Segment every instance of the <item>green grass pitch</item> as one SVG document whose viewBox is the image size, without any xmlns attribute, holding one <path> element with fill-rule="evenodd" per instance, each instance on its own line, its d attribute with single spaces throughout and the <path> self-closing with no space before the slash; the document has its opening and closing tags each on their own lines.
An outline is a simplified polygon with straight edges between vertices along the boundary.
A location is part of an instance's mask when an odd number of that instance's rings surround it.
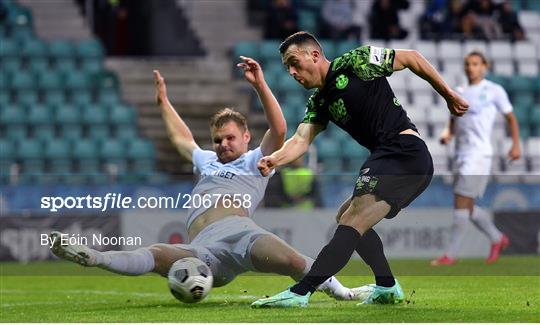
<svg viewBox="0 0 540 325">
<path fill-rule="evenodd" d="M 276 293 L 293 283 L 288 277 L 250 274 L 241 276 L 227 286 L 214 289 L 206 300 L 197 304 L 184 304 L 176 301 L 168 291 L 165 279 L 154 275 L 138 277 L 112 275 L 97 268 L 85 268 L 65 262 L 50 262 L 23 264 L 11 263 L 0 263 L 1 270 L 0 285 L 1 322 L 327 322 L 331 323 L 344 322 L 540 322 L 540 256 L 528 257 L 503 257 L 498 264 L 487 266 L 483 260 L 462 260 L 458 265 L 441 268 L 431 268 L 426 260 L 392 260 L 391 264 L 406 293 L 406 303 L 395 306 L 356 306 L 356 302 L 336 302 L 320 292 L 314 296 L 309 307 L 304 309 L 250 309 L 249 304 L 260 297 Z M 361 261 L 352 261 L 340 275 L 340 279 L 346 286 L 358 286 L 374 281 Z"/>
</svg>

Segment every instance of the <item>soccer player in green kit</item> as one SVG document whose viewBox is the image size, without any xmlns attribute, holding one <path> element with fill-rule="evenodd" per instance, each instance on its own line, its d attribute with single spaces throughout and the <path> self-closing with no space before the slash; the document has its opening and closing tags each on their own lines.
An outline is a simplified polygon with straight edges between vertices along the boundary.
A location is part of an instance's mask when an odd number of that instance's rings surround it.
<svg viewBox="0 0 540 325">
<path fill-rule="evenodd" d="M 365 286 L 367 294 L 364 303 L 394 304 L 403 301 L 403 290 L 393 276 L 384 254 L 382 242 L 372 227 L 384 218 L 391 219 L 423 192 L 430 183 L 433 173 L 432 159 L 427 147 L 394 94 L 386 78 L 394 72 L 407 68 L 428 82 L 444 98 L 451 113 L 460 116 L 467 111 L 468 103 L 449 87 L 437 72 L 422 55 L 413 50 L 397 50 L 367 46 L 363 46 L 350 51 L 330 62 L 325 57 L 321 46 L 314 36 L 306 32 L 298 32 L 288 37 L 279 47 L 282 59 L 290 75 L 306 89 L 317 89 L 308 101 L 305 117 L 293 137 L 286 141 L 282 148 L 268 156 L 261 158 L 258 165 L 261 174 L 267 175 L 275 168 L 286 164 L 304 154 L 315 137 L 331 121 L 346 131 L 360 144 L 370 150 L 371 154 L 361 168 L 352 196 L 342 204 L 337 214 L 338 227 L 331 241 L 322 249 L 308 274 L 298 283 L 277 295 L 255 301 L 252 307 L 306 307 L 316 287 L 344 267 L 355 250 L 371 268 L 376 277 L 376 284 Z"/>
</svg>

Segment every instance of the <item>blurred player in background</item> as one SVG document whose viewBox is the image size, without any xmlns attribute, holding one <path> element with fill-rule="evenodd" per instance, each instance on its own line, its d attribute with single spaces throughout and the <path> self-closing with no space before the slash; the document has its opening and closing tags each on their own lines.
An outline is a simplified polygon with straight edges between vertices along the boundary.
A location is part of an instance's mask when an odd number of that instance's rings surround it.
<svg viewBox="0 0 540 325">
<path fill-rule="evenodd" d="M 322 249 L 308 274 L 298 283 L 289 289 L 269 298 L 259 300 L 253 303 L 254 307 L 306 307 L 310 296 L 321 283 L 341 270 L 347 263 L 355 249 L 371 268 L 376 278 L 376 284 L 367 286 L 371 292 L 364 302 L 390 304 L 402 302 L 404 298 L 403 290 L 393 276 L 384 253 L 381 239 L 372 227 L 384 218 L 392 219 L 428 187 L 433 174 L 433 162 L 427 147 L 394 94 L 386 78 L 394 72 L 407 68 L 430 83 L 437 92 L 446 99 L 451 114 L 462 115 L 467 111 L 468 104 L 446 84 L 438 73 L 421 54 L 413 50 L 397 50 L 367 46 L 363 46 L 350 51 L 330 62 L 325 56 L 321 46 L 314 36 L 306 32 L 299 32 L 288 37 L 279 47 L 283 63 L 292 77 L 306 89 L 317 88 L 308 101 L 305 117 L 293 137 L 286 141 L 281 149 L 260 160 L 259 167 L 263 175 L 268 175 L 274 168 L 287 164 L 305 153 L 317 134 L 324 130 L 330 120 L 346 131 L 360 144 L 369 149 L 371 153 L 361 168 L 352 197 L 342 204 L 337 216 L 338 227 L 329 244 Z"/>
<path fill-rule="evenodd" d="M 257 226 L 250 218 L 263 197 L 269 177 L 262 177 L 257 168 L 259 159 L 280 148 L 285 140 L 286 124 L 280 106 L 266 83 L 262 70 L 257 62 L 249 58 L 241 57 L 244 62 L 237 65 L 244 70 L 245 77 L 257 92 L 262 103 L 269 127 L 257 149 L 248 151 L 248 145 L 251 137 L 246 120 L 239 112 L 226 108 L 216 113 L 211 120 L 211 132 L 215 151 L 202 150 L 196 143 L 189 128 L 175 110 L 167 97 L 165 81 L 158 71 L 154 71 L 157 99 L 171 140 L 181 155 L 194 164 L 195 170 L 201 177 L 193 190 L 192 195 L 210 195 L 211 204 L 198 207 L 192 206 L 188 213 L 188 233 L 191 244 L 157 244 L 132 251 L 120 251 L 100 252 L 81 245 L 62 245 L 58 231 L 51 234 L 53 253 L 59 257 L 87 266 L 96 266 L 117 273 L 129 275 L 141 275 L 152 271 L 165 277 L 174 262 L 184 257 L 197 257 L 211 268 L 214 278 L 214 287 L 224 286 L 240 274 L 249 271 L 275 273 L 299 279 L 310 269 L 314 259 L 303 256 L 275 235 Z M 331 278 L 318 288 L 338 299 L 356 299 L 354 290 L 343 287 L 336 278 Z M 218 199 L 216 195 L 229 196 L 229 204 L 224 199 Z"/>
<path fill-rule="evenodd" d="M 497 261 L 501 250 L 509 245 L 509 238 L 498 230 L 487 212 L 475 204 L 475 199 L 482 196 L 486 188 L 491 170 L 493 150 L 491 142 L 491 136 L 497 113 L 503 114 L 508 124 L 512 140 L 512 145 L 507 157 L 512 161 L 519 159 L 521 154 L 519 139 L 519 129 L 517 120 L 512 111 L 512 106 L 504 89 L 499 85 L 483 78 L 488 68 L 488 63 L 486 58 L 481 52 L 473 51 L 464 58 L 464 68 L 469 83 L 456 89 L 471 104 L 468 114 L 461 117 L 451 117 L 448 125 L 443 132 L 440 140 L 443 145 L 449 144 L 454 135 L 456 139 L 455 160 L 456 173 L 454 183 L 454 213 L 452 235 L 451 241 L 444 255 L 431 262 L 433 266 L 454 264 L 462 241 L 466 232 L 469 219 L 482 232 L 488 237 L 491 243 L 491 249 L 486 262 L 492 263 Z"/>
</svg>

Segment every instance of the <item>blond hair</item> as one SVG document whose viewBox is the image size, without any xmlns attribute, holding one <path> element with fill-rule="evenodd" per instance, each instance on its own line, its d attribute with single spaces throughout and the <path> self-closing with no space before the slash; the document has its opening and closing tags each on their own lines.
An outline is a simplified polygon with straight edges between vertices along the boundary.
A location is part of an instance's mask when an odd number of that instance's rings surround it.
<svg viewBox="0 0 540 325">
<path fill-rule="evenodd" d="M 244 131 L 248 130 L 247 120 L 241 113 L 230 108 L 225 108 L 220 110 L 213 115 L 210 120 L 210 128 L 213 130 L 218 129 L 222 127 L 229 122 L 235 122 L 239 128 L 240 128 Z"/>
</svg>

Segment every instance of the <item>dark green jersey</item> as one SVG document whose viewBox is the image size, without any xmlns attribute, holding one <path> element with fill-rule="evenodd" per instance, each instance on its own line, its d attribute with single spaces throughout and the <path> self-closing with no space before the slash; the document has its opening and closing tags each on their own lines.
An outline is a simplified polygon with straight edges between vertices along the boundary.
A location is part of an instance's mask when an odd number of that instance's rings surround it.
<svg viewBox="0 0 540 325">
<path fill-rule="evenodd" d="M 416 130 L 392 90 L 386 78 L 392 74 L 395 51 L 390 49 L 363 46 L 350 51 L 335 59 L 331 64 L 325 80 L 325 85 L 322 89 L 315 91 L 308 101 L 306 112 L 303 123 L 319 124 L 325 126 L 331 121 L 349 133 L 356 141 L 370 150 L 372 150 L 382 144 L 391 142 L 398 133 L 409 128 Z"/>
</svg>

